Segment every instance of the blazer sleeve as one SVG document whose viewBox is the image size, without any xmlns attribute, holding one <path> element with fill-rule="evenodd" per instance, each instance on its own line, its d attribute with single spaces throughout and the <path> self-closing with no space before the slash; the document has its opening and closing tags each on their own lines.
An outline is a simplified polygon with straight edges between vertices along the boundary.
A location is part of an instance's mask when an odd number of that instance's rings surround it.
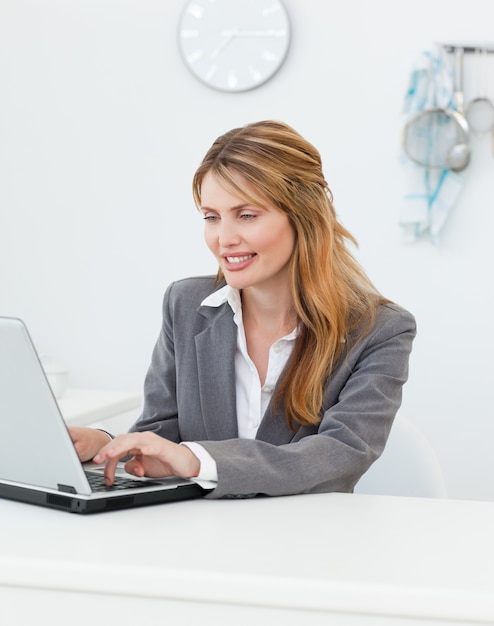
<svg viewBox="0 0 494 626">
<path fill-rule="evenodd" d="M 162 326 L 152 354 L 151 362 L 146 375 L 144 385 L 144 409 L 138 420 L 130 427 L 129 432 L 151 431 L 174 442 L 180 442 L 178 422 L 178 412 L 176 392 L 176 367 L 173 336 L 173 325 L 168 310 L 170 297 L 173 285 L 170 285 L 165 292 L 162 308 Z"/>
<path fill-rule="evenodd" d="M 395 304 L 381 305 L 374 328 L 353 347 L 331 375 L 325 388 L 322 420 L 317 427 L 300 427 L 284 444 L 277 441 L 280 420 L 284 420 L 284 415 L 266 412 L 256 440 L 238 439 L 200 442 L 216 461 L 218 472 L 218 483 L 216 488 L 208 494 L 207 498 L 238 497 L 251 497 L 259 494 L 278 496 L 305 493 L 332 492 L 351 492 L 360 478 L 383 451 L 395 416 L 402 399 L 402 388 L 408 377 L 408 364 L 416 329 L 415 318 L 407 311 Z"/>
<path fill-rule="evenodd" d="M 161 328 L 144 382 L 144 406 L 140 416 L 129 432 L 151 431 L 174 442 L 191 441 L 202 439 L 225 439 L 236 434 L 234 354 L 236 343 L 236 327 L 233 321 L 233 313 L 228 305 L 218 308 L 200 307 L 204 298 L 217 288 L 215 277 L 193 277 L 174 282 L 167 287 L 163 299 Z M 216 429 L 210 425 L 216 420 L 220 426 Z"/>
</svg>

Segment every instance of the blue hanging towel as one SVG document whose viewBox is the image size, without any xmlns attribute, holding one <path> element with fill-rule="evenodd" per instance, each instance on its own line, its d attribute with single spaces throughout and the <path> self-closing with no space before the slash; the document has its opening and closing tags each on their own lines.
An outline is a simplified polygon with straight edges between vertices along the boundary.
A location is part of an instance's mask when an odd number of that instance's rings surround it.
<svg viewBox="0 0 494 626">
<path fill-rule="evenodd" d="M 406 174 L 406 188 L 400 214 L 399 222 L 403 229 L 407 240 L 412 242 L 423 236 L 427 235 L 436 243 L 439 235 L 452 209 L 457 201 L 464 183 L 464 176 L 448 169 L 429 168 L 416 164 L 403 152 L 401 158 Z M 452 59 L 442 46 L 437 46 L 434 50 L 421 52 L 413 67 L 404 101 L 404 124 L 418 113 L 431 108 L 456 109 L 454 98 L 454 67 Z"/>
</svg>

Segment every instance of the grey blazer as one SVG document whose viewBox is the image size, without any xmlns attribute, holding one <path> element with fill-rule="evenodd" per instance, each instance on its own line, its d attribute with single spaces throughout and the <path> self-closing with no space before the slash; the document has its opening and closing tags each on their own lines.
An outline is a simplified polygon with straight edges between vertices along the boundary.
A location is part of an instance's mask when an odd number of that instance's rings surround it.
<svg viewBox="0 0 494 626">
<path fill-rule="evenodd" d="M 361 476 L 382 452 L 402 397 L 402 387 L 408 376 L 408 362 L 416 329 L 414 316 L 394 303 L 381 306 L 373 330 L 352 347 L 351 337 L 347 339 L 348 352 L 333 372 L 325 389 L 322 421 L 316 426 L 299 426 L 294 432 L 288 428 L 283 413 L 272 411 L 269 406 L 264 415 L 255 440 L 238 438 L 236 407 L 234 359 L 237 331 L 229 303 L 216 308 L 199 305 L 215 288 L 214 277 L 200 277 L 181 280 L 170 285 L 164 295 L 162 327 L 145 380 L 143 413 L 130 431 L 148 430 L 174 441 L 197 441 L 211 454 L 217 463 L 218 485 L 206 497 L 247 497 L 259 494 L 272 496 L 337 491 L 350 493 Z"/>
</svg>

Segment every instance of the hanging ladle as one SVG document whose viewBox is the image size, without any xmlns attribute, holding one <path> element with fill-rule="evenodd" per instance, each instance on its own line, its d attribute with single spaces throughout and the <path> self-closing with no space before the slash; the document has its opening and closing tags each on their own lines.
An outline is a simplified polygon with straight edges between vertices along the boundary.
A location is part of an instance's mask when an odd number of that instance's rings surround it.
<svg viewBox="0 0 494 626">
<path fill-rule="evenodd" d="M 464 98 L 463 89 L 463 48 L 459 47 L 454 50 L 455 57 L 454 62 L 454 99 L 457 113 L 465 120 L 465 125 L 468 129 L 468 124 L 464 116 L 463 102 Z M 471 154 L 470 148 L 464 137 L 459 142 L 452 146 L 447 155 L 446 162 L 449 169 L 455 172 L 459 172 L 465 169 L 469 165 Z"/>
<path fill-rule="evenodd" d="M 485 48 L 476 50 L 477 69 L 479 74 L 479 96 L 472 99 L 466 106 L 465 115 L 470 128 L 473 134 L 480 135 L 488 133 L 492 131 L 494 127 L 494 105 L 488 96 L 488 84 L 489 80 L 488 69 L 488 50 Z"/>
</svg>

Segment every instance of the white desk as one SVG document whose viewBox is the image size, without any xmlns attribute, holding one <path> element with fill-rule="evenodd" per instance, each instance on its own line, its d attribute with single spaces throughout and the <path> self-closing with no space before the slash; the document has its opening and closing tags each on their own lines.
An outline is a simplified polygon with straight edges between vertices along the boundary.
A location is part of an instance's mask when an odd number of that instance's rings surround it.
<svg viewBox="0 0 494 626">
<path fill-rule="evenodd" d="M 100 426 L 116 434 L 126 432 L 139 415 L 143 400 L 139 394 L 119 391 L 92 390 L 82 389 L 67 389 L 58 402 L 62 414 L 67 424 L 74 426 Z"/>
<path fill-rule="evenodd" d="M 494 503 L 344 494 L 329 494 L 274 498 L 216 501 L 198 500 L 88 516 L 83 516 L 0 500 L 0 623 L 12 625 L 39 624 L 82 626 L 95 621 L 128 626 L 143 624 L 266 626 L 362 625 L 377 626 L 429 626 L 494 624 Z"/>
</svg>

